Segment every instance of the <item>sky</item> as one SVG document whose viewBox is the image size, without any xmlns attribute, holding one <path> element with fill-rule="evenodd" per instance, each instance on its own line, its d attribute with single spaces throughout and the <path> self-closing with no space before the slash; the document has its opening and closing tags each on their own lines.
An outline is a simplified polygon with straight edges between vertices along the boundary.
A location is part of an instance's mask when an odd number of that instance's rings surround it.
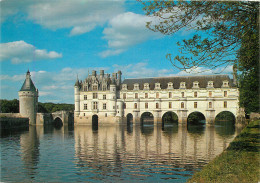
<svg viewBox="0 0 260 183">
<path fill-rule="evenodd" d="M 175 34 L 170 36 L 166 36 L 150 30 L 145 27 L 147 21 L 154 20 L 154 17 L 148 17 L 142 10 L 142 3 L 135 1 L 113 0 L 41 0 L 37 1 L 33 0 L 0 0 L 0 25 L 1 29 L 0 40 L 0 83 L 1 89 L 0 98 L 9 100 L 14 99 L 18 99 L 18 93 L 25 79 L 25 74 L 29 68 L 32 80 L 39 91 L 39 102 L 68 103 L 74 104 L 74 84 L 78 74 L 79 80 L 84 80 L 92 70 L 105 70 L 105 73 L 112 73 L 121 70 L 123 79 L 128 78 L 156 77 L 171 76 L 211 74 L 217 73 L 224 68 L 219 68 L 212 70 L 202 67 L 196 68 L 190 72 L 181 71 L 173 67 L 170 62 L 166 59 L 166 54 L 170 53 L 174 56 L 178 54 L 177 42 L 191 37 L 196 33 L 192 31 L 182 30 Z M 233 68 L 229 65 L 221 74 L 231 74 Z"/>
</svg>

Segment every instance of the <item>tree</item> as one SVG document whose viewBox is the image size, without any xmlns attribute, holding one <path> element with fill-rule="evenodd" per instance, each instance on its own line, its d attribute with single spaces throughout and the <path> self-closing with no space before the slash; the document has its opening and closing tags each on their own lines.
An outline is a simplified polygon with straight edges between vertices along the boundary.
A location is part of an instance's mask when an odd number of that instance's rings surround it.
<svg viewBox="0 0 260 183">
<path fill-rule="evenodd" d="M 237 65 L 240 72 L 242 73 L 240 77 L 240 105 L 246 108 L 246 112 L 259 111 L 259 70 L 259 11 L 259 2 L 231 1 L 179 1 L 143 1 L 143 9 L 148 16 L 154 17 L 153 21 L 147 22 L 147 26 L 150 30 L 167 35 L 172 35 L 180 30 L 187 29 L 193 29 L 197 33 L 191 38 L 177 43 L 180 53 L 173 58 L 172 54 L 167 54 L 166 58 L 176 67 L 183 70 L 191 69 L 202 66 L 212 69 L 220 66 Z M 247 96 L 247 91 L 252 92 Z"/>
</svg>

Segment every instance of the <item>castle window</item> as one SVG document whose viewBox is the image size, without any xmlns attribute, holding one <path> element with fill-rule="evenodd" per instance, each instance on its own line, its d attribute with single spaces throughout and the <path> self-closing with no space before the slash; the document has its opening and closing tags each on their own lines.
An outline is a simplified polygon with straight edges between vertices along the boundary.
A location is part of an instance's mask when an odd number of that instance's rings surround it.
<svg viewBox="0 0 260 183">
<path fill-rule="evenodd" d="M 197 108 L 197 102 L 194 102 L 194 108 Z"/>
<path fill-rule="evenodd" d="M 199 88 L 199 83 L 200 82 L 196 81 L 194 82 L 193 83 L 193 87 L 191 88 Z"/>
<path fill-rule="evenodd" d="M 123 93 L 123 99 L 126 99 L 126 93 Z"/>
<path fill-rule="evenodd" d="M 185 89 L 186 87 L 186 83 L 185 82 L 181 82 L 180 85 L 180 89 Z"/>
<path fill-rule="evenodd" d="M 155 83 L 155 89 L 161 89 L 160 83 Z"/>
<path fill-rule="evenodd" d="M 169 108 L 172 108 L 172 102 L 169 102 Z"/>
<path fill-rule="evenodd" d="M 209 108 L 212 108 L 212 102 L 209 102 Z"/>
<path fill-rule="evenodd" d="M 197 97 L 197 92 L 194 92 L 194 97 Z"/>
<path fill-rule="evenodd" d="M 134 90 L 139 90 L 139 84 L 137 83 L 135 84 L 134 85 Z"/>
<path fill-rule="evenodd" d="M 184 102 L 181 102 L 181 108 L 184 108 Z"/>
<path fill-rule="evenodd" d="M 123 106 L 124 109 L 126 109 L 126 103 L 124 103 Z"/>
<path fill-rule="evenodd" d="M 148 103 L 145 103 L 145 109 L 148 109 Z"/>
<path fill-rule="evenodd" d="M 182 99 L 184 96 L 184 92 L 181 92 Z"/>
<path fill-rule="evenodd" d="M 123 90 L 127 90 L 127 84 L 123 84 L 122 87 Z"/>
<path fill-rule="evenodd" d="M 87 104 L 84 104 L 84 110 L 87 110 Z"/>
<path fill-rule="evenodd" d="M 138 93 L 135 93 L 135 99 L 139 98 L 138 97 Z"/>
<path fill-rule="evenodd" d="M 229 87 L 229 83 L 226 79 L 225 81 L 223 81 L 222 87 Z"/>
<path fill-rule="evenodd" d="M 106 109 L 106 103 L 103 104 L 103 109 Z"/>
<path fill-rule="evenodd" d="M 214 85 L 213 81 L 208 81 L 207 89 L 208 88 L 213 88 L 214 86 Z"/>
<path fill-rule="evenodd" d="M 159 103 L 156 103 L 156 109 L 159 109 Z"/>
<path fill-rule="evenodd" d="M 148 93 L 145 93 L 145 98 L 148 98 Z"/>
<path fill-rule="evenodd" d="M 93 102 L 93 109 L 98 109 L 98 103 L 97 102 Z"/>
<path fill-rule="evenodd" d="M 103 99 L 105 100 L 106 99 L 106 95 L 103 95 Z"/>
<path fill-rule="evenodd" d="M 134 103 L 134 109 L 137 109 L 137 103 Z"/>
<path fill-rule="evenodd" d="M 93 85 L 92 87 L 93 91 L 97 91 L 98 90 L 98 86 L 97 85 Z"/>
<path fill-rule="evenodd" d="M 224 91 L 224 97 L 227 97 L 227 91 Z"/>
<path fill-rule="evenodd" d="M 209 97 L 212 97 L 212 91 L 209 91 Z"/>
<path fill-rule="evenodd" d="M 156 98 L 159 98 L 159 92 L 156 93 Z"/>
<path fill-rule="evenodd" d="M 172 92 L 169 92 L 169 98 L 172 98 Z"/>
<path fill-rule="evenodd" d="M 168 89 L 173 89 L 173 84 L 174 83 L 170 82 L 168 84 Z"/>
<path fill-rule="evenodd" d="M 144 85 L 144 89 L 147 90 L 149 90 L 149 83 L 145 83 Z"/>
<path fill-rule="evenodd" d="M 227 108 L 227 101 L 224 101 L 224 108 Z"/>
<path fill-rule="evenodd" d="M 83 89 L 85 91 L 87 91 L 87 86 L 84 86 Z"/>
<path fill-rule="evenodd" d="M 107 113 L 105 113 L 105 117 L 107 117 Z"/>
<path fill-rule="evenodd" d="M 97 99 L 98 98 L 98 94 L 97 93 L 93 93 L 93 99 Z"/>
<path fill-rule="evenodd" d="M 87 100 L 87 95 L 84 95 L 84 100 Z"/>
<path fill-rule="evenodd" d="M 83 115 L 85 116 L 85 112 Z"/>
</svg>

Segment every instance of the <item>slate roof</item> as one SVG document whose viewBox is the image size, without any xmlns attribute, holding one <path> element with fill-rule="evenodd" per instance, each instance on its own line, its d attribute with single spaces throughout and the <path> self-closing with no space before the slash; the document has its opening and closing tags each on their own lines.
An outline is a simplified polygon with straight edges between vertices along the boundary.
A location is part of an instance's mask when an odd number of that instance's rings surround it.
<svg viewBox="0 0 260 183">
<path fill-rule="evenodd" d="M 24 82 L 20 90 L 21 91 L 36 91 L 36 88 L 31 79 L 30 77 L 29 80 L 29 86 L 26 86 L 26 79 Z"/>
<path fill-rule="evenodd" d="M 125 79 L 122 84 L 127 84 L 128 91 L 129 90 L 133 90 L 135 82 L 139 84 L 139 89 L 143 91 L 144 85 L 145 83 L 149 83 L 150 88 L 152 91 L 155 87 L 155 83 L 160 83 L 161 85 L 161 89 L 167 89 L 169 81 L 173 83 L 173 87 L 174 89 L 178 89 L 180 88 L 180 84 L 181 82 L 185 82 L 186 84 L 186 88 L 190 90 L 193 86 L 193 82 L 198 81 L 199 83 L 199 88 L 206 88 L 208 84 L 208 81 L 213 81 L 214 85 L 214 88 L 221 88 L 222 85 L 224 80 L 230 81 L 229 82 L 229 87 L 233 87 L 232 79 L 230 79 L 228 75 L 203 75 L 199 76 L 179 76 L 165 77 L 145 78 L 129 79 Z"/>
</svg>

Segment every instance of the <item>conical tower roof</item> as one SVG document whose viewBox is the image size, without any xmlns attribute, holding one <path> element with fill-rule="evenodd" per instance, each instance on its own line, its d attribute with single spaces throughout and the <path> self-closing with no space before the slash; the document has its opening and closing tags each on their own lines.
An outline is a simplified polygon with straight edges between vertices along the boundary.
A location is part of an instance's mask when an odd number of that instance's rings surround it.
<svg viewBox="0 0 260 183">
<path fill-rule="evenodd" d="M 21 91 L 32 91 L 36 92 L 36 88 L 34 84 L 31 79 L 29 69 L 26 74 L 26 78 L 20 90 Z"/>
</svg>

